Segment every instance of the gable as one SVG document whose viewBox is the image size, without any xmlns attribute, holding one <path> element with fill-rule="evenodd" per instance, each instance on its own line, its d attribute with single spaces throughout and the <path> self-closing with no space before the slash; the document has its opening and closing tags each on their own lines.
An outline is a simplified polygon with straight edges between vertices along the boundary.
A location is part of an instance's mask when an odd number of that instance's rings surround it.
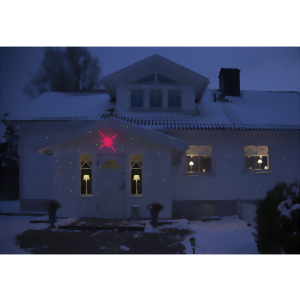
<svg viewBox="0 0 300 300">
<path fill-rule="evenodd" d="M 113 119 L 103 119 L 105 120 L 96 121 L 82 126 L 78 128 L 75 128 L 47 138 L 32 144 L 31 145 L 31 151 L 36 151 L 40 153 L 49 154 L 51 153 L 51 147 L 60 143 L 80 137 L 85 135 L 88 133 L 100 130 L 102 128 L 110 127 L 112 128 L 139 136 L 177 149 L 178 150 L 185 151 L 188 149 L 188 145 L 186 141 L 154 131 L 145 129 L 139 127 L 134 125 L 130 125 L 127 123 L 119 120 Z"/>
<path fill-rule="evenodd" d="M 154 73 L 147 76 L 136 81 L 131 83 L 132 84 L 167 84 L 165 83 L 172 84 L 180 84 L 180 83 L 172 79 L 171 79 L 166 76 L 162 75 L 162 73 Z"/>
<path fill-rule="evenodd" d="M 203 76 L 159 55 L 156 54 L 149 57 L 111 74 L 104 77 L 102 81 L 107 91 L 110 96 L 116 98 L 116 92 L 117 88 L 123 85 L 129 85 L 140 80 L 151 81 L 153 78 L 152 74 L 157 74 L 157 77 L 160 82 L 170 84 L 176 82 L 176 84 L 183 84 L 191 86 L 196 89 L 196 98 L 201 99 L 209 83 L 209 79 Z"/>
</svg>

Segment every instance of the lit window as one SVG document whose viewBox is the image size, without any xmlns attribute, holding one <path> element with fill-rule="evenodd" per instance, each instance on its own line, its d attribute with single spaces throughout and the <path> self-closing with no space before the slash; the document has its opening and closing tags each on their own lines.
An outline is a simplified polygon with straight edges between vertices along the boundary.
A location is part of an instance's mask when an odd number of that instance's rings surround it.
<svg viewBox="0 0 300 300">
<path fill-rule="evenodd" d="M 80 170 L 81 181 L 80 179 L 81 185 L 81 194 L 92 194 L 92 156 L 90 155 L 82 155 L 80 158 L 81 172 Z"/>
<path fill-rule="evenodd" d="M 179 90 L 169 90 L 168 93 L 168 106 L 171 107 L 181 107 L 181 91 Z"/>
<path fill-rule="evenodd" d="M 245 169 L 252 170 L 250 169 L 254 170 L 269 169 L 269 162 L 268 147 L 266 146 L 256 146 L 253 145 L 249 146 L 244 146 L 244 151 Z"/>
<path fill-rule="evenodd" d="M 130 157 L 131 173 L 130 171 L 131 181 L 131 194 L 142 194 L 142 156 L 140 155 L 133 155 Z"/>
<path fill-rule="evenodd" d="M 186 153 L 187 157 L 187 173 L 208 172 L 212 172 L 212 146 L 208 145 L 200 145 L 202 146 L 194 145 L 190 145 L 189 148 Z"/>
<path fill-rule="evenodd" d="M 151 90 L 150 93 L 150 107 L 162 107 L 162 91 L 160 90 Z"/>
<path fill-rule="evenodd" d="M 131 93 L 131 107 L 143 107 L 143 91 L 141 90 L 132 90 Z"/>
</svg>

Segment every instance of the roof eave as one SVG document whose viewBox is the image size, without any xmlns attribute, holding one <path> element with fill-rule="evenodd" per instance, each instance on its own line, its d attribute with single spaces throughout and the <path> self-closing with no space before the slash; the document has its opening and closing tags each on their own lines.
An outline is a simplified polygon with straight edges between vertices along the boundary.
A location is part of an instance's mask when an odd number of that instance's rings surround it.
<svg viewBox="0 0 300 300">
<path fill-rule="evenodd" d="M 105 119 L 97 121 L 84 125 L 79 128 L 72 129 L 42 140 L 34 143 L 30 145 L 31 151 L 40 151 L 47 148 L 64 142 L 68 140 L 74 139 L 84 135 L 86 135 L 86 131 L 95 131 L 102 128 L 110 127 L 142 137 L 153 141 L 158 142 L 177 149 L 183 151 L 188 150 L 188 144 L 186 141 L 159 133 L 152 130 L 141 128 L 137 126 L 128 124 L 128 123 L 119 120 L 113 119 Z"/>
</svg>

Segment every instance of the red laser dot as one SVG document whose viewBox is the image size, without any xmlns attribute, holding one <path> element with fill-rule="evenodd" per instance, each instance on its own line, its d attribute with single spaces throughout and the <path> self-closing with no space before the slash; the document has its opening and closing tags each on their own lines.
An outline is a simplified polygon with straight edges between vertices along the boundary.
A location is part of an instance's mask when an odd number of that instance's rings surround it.
<svg viewBox="0 0 300 300">
<path fill-rule="evenodd" d="M 105 137 L 100 130 L 99 131 L 103 137 L 104 139 L 102 140 L 103 144 L 99 149 L 100 149 L 104 146 L 108 147 L 106 148 L 111 147 L 114 151 L 115 152 L 116 152 L 114 148 L 113 149 L 112 144 L 115 142 L 112 142 L 112 140 L 116 135 L 117 137 L 117 134 L 111 138 L 109 136 Z"/>
</svg>

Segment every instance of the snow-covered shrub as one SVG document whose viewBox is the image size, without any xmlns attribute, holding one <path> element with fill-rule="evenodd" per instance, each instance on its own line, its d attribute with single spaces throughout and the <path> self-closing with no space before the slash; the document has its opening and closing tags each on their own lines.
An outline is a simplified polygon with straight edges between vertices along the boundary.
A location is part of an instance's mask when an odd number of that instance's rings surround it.
<svg viewBox="0 0 300 300">
<path fill-rule="evenodd" d="M 262 254 L 280 254 L 284 245 L 290 241 L 283 236 L 290 236 L 284 233 L 287 227 L 282 225 L 282 219 L 280 216 L 282 212 L 279 209 L 279 207 L 284 210 L 289 208 L 288 203 L 293 203 L 297 197 L 296 192 L 298 185 L 296 181 L 289 186 L 284 182 L 277 182 L 272 190 L 267 191 L 267 197 L 259 201 L 256 207 L 256 216 L 253 221 L 258 225 L 254 227 L 258 233 L 253 233 L 257 245 L 258 251 Z M 291 201 L 287 199 L 291 197 Z M 285 245 L 284 249 L 287 249 Z M 287 204 L 287 208 L 285 204 Z"/>
<path fill-rule="evenodd" d="M 284 252 L 288 254 L 300 254 L 299 247 L 299 238 L 300 234 L 299 230 L 300 214 L 300 200 L 299 189 L 297 186 L 293 186 L 290 194 L 286 193 L 285 195 L 287 199 L 283 201 L 278 205 L 278 209 L 280 213 L 280 225 L 282 232 L 282 238 L 281 247 Z"/>
</svg>

